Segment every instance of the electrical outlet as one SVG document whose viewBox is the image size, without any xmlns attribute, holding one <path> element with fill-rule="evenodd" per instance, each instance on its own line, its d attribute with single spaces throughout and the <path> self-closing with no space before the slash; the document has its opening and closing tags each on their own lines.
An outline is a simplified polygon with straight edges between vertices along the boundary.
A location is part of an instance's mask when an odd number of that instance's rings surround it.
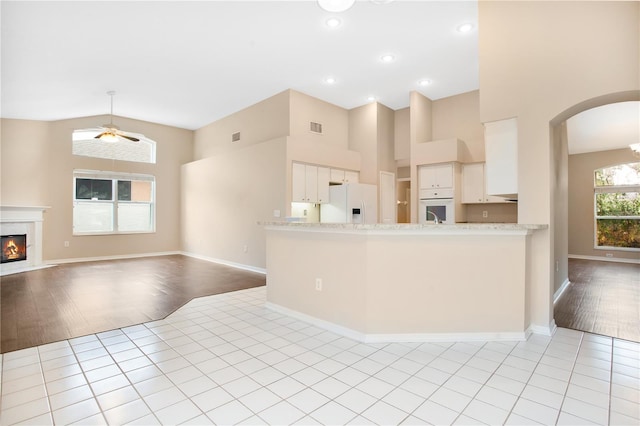
<svg viewBox="0 0 640 426">
<path fill-rule="evenodd" d="M 606 257 L 610 257 L 609 258 L 613 257 L 613 253 L 606 253 Z"/>
<path fill-rule="evenodd" d="M 70 245 L 69 241 L 64 241 L 64 247 L 69 247 Z"/>
<path fill-rule="evenodd" d="M 246 253 L 248 252 L 248 247 L 249 246 L 245 245 L 243 247 L 243 252 Z"/>
<path fill-rule="evenodd" d="M 482 217 L 484 218 L 488 218 L 488 210 L 487 212 L 486 210 L 482 212 Z"/>
<path fill-rule="evenodd" d="M 278 218 L 281 216 L 281 211 L 276 209 L 277 210 L 273 210 L 273 217 Z"/>
<path fill-rule="evenodd" d="M 316 278 L 315 281 L 315 289 L 318 291 L 322 291 L 322 279 L 320 278 Z"/>
</svg>

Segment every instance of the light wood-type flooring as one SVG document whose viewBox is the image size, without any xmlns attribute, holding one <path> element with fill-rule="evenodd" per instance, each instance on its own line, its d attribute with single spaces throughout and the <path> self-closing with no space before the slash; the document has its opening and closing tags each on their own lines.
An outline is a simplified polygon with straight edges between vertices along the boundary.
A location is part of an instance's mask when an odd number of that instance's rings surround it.
<svg viewBox="0 0 640 426">
<path fill-rule="evenodd" d="M 555 321 L 557 326 L 634 341 L 640 343 L 640 265 L 634 264 L 576 259 L 569 259 L 569 275 L 570 285 L 555 305 L 554 310 Z"/>
<path fill-rule="evenodd" d="M 138 324 L 164 318 L 194 298 L 265 285 L 266 280 L 263 274 L 241 270 L 180 255 L 170 255 L 144 258 L 63 264 L 44 269 L 4 276 L 0 282 L 0 354 L 6 352 Z"/>
</svg>

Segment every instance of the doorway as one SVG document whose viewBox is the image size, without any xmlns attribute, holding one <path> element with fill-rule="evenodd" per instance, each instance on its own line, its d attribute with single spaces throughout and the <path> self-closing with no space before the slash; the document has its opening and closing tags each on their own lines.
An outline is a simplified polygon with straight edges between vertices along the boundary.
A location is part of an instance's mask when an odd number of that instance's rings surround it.
<svg viewBox="0 0 640 426">
<path fill-rule="evenodd" d="M 578 248 L 576 235 L 590 236 L 593 226 L 585 231 L 569 232 L 584 215 L 593 215 L 593 206 L 576 210 L 576 191 L 570 187 L 569 180 L 577 181 L 575 177 L 571 178 L 569 164 L 571 150 L 568 143 L 567 121 L 578 114 L 605 105 L 623 102 L 640 100 L 640 90 L 612 94 L 590 99 L 565 110 L 551 121 L 551 132 L 552 178 L 551 183 L 552 205 L 551 222 L 552 236 L 552 249 L 555 271 L 551 292 L 554 296 L 553 314 L 556 325 L 609 336 L 638 341 L 640 334 L 640 318 L 637 310 L 638 294 L 629 295 L 629 289 L 637 288 L 640 265 L 607 262 L 602 251 L 587 252 Z M 590 185 L 591 197 L 589 203 L 593 203 L 593 180 L 592 175 L 587 179 L 578 179 Z M 631 286 L 627 285 L 629 281 L 635 281 Z M 629 317 L 625 311 L 632 311 Z M 626 301 L 632 301 L 628 307 Z M 589 246 L 594 243 L 589 239 Z"/>
<path fill-rule="evenodd" d="M 411 223 L 411 183 L 410 179 L 398 179 L 396 192 L 397 196 L 397 223 Z"/>
</svg>

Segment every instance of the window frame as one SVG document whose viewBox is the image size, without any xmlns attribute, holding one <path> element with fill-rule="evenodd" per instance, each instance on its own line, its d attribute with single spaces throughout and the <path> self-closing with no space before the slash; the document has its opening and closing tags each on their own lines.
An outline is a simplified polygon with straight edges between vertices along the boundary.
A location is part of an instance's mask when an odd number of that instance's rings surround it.
<svg viewBox="0 0 640 426">
<path fill-rule="evenodd" d="M 640 193 L 640 184 L 622 185 L 604 185 L 598 186 L 595 177 L 598 170 L 619 166 L 620 165 L 611 165 L 594 170 L 594 184 L 593 207 L 594 228 L 593 232 L 594 250 L 619 251 L 636 252 L 640 252 L 640 248 L 632 247 L 604 246 L 598 244 L 598 220 L 636 220 L 640 222 L 640 215 L 622 216 L 599 216 L 597 210 L 597 198 L 598 194 L 635 192 Z"/>
<path fill-rule="evenodd" d="M 100 232 L 99 231 L 81 232 L 76 232 L 75 214 L 72 215 L 72 236 L 79 236 L 118 235 L 137 234 L 149 234 L 156 233 L 156 183 L 155 176 L 146 174 L 87 170 L 74 170 L 72 182 L 72 207 L 74 210 L 79 203 L 104 204 L 108 204 L 112 206 L 111 210 L 112 222 L 112 230 Z M 150 230 L 130 230 L 120 231 L 118 225 L 118 207 L 120 203 L 127 205 L 149 205 L 150 211 Z M 94 179 L 111 180 L 112 190 L 112 200 L 98 200 L 76 199 L 76 189 L 77 179 Z M 118 181 L 125 181 L 145 181 L 151 183 L 151 188 L 150 201 L 138 201 L 118 200 Z"/>
</svg>

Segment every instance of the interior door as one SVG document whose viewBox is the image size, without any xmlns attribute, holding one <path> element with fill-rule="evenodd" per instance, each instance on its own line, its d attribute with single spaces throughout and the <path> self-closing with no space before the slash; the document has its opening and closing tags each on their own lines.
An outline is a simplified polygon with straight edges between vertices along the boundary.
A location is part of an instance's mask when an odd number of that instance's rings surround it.
<svg viewBox="0 0 640 426">
<path fill-rule="evenodd" d="M 381 223 L 397 223 L 397 211 L 396 188 L 395 174 L 390 172 L 381 171 L 380 174 L 380 220 Z"/>
</svg>

